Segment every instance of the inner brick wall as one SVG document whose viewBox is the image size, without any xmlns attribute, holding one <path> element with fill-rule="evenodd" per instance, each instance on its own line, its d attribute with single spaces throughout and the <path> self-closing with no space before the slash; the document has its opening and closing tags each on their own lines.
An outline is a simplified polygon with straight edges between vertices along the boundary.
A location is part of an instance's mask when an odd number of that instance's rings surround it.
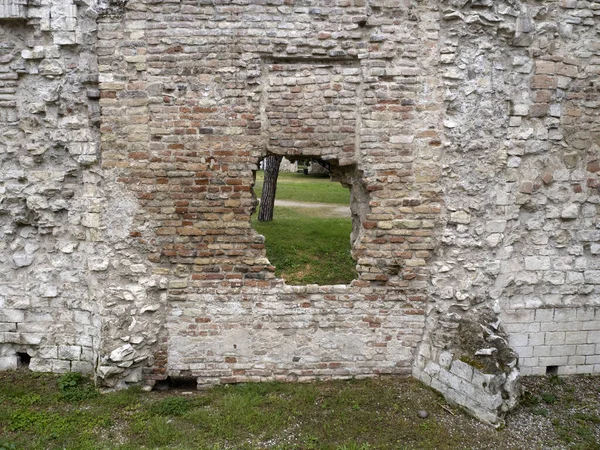
<svg viewBox="0 0 600 450">
<path fill-rule="evenodd" d="M 100 23 L 99 36 L 103 123 L 103 168 L 118 171 L 118 181 L 137 196 L 141 207 L 134 221 L 131 236 L 147 249 L 151 272 L 169 278 L 167 290 L 155 312 L 167 319 L 159 329 L 153 362 L 143 376 L 150 381 L 168 376 L 197 376 L 202 384 L 261 379 L 369 376 L 384 373 L 410 373 L 414 352 L 424 325 L 423 288 L 426 278 L 426 261 L 432 248 L 433 223 L 441 208 L 426 169 L 416 176 L 413 171 L 413 148 L 430 145 L 433 106 L 422 89 L 427 73 L 419 68 L 418 58 L 432 49 L 416 43 L 428 39 L 415 21 L 389 21 L 387 10 L 376 13 L 371 20 L 389 27 L 399 44 L 377 39 L 374 27 L 364 27 L 370 12 L 365 2 L 356 0 L 335 6 L 259 4 L 128 3 L 124 16 L 106 16 Z M 250 215 L 257 203 L 252 193 L 253 172 L 267 152 L 293 157 L 310 156 L 330 160 L 345 183 L 356 186 L 356 226 L 353 250 L 359 277 L 348 286 L 289 287 L 276 277 L 265 255 L 263 238 L 251 230 Z"/>
<path fill-rule="evenodd" d="M 318 157 L 325 160 L 348 161 L 355 161 L 357 119 L 361 93 L 362 72 L 357 62 L 333 61 L 312 64 L 280 62 L 276 64 L 264 64 L 265 78 L 261 81 L 264 86 L 264 119 L 268 151 L 293 157 L 297 155 Z"/>
</svg>

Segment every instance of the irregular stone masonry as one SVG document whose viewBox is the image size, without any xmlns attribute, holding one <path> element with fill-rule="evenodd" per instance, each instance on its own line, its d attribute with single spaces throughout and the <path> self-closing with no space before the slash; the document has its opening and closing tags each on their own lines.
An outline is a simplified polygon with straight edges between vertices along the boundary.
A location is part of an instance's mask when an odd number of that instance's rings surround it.
<svg viewBox="0 0 600 450">
<path fill-rule="evenodd" d="M 599 155 L 600 151 L 600 1 L 455 0 L 412 2 L 401 0 L 176 0 L 134 0 L 102 4 L 5 0 L 0 5 L 0 277 L 0 369 L 16 368 L 19 353 L 29 353 L 33 370 L 93 372 L 101 385 L 119 388 L 142 381 L 150 385 L 167 377 L 195 377 L 200 385 L 249 381 L 366 377 L 384 374 L 412 374 L 487 422 L 497 424 L 517 400 L 517 374 L 600 373 Z M 257 204 L 252 188 L 258 163 L 269 152 L 290 158 L 319 157 L 331 164 L 333 177 L 351 188 L 353 258 L 357 261 L 358 278 L 346 286 L 286 286 L 265 257 L 264 238 L 251 229 L 250 216 Z"/>
</svg>

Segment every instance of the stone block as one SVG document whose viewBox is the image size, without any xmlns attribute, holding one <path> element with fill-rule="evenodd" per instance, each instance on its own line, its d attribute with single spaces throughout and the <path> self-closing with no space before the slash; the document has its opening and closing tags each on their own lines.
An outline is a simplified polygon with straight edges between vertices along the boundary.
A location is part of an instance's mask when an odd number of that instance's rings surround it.
<svg viewBox="0 0 600 450">
<path fill-rule="evenodd" d="M 529 333 L 528 337 L 528 341 L 527 346 L 532 346 L 543 345 L 545 340 L 545 333 L 543 332 L 538 332 L 534 333 Z"/>
<path fill-rule="evenodd" d="M 551 270 L 551 260 L 549 257 L 541 256 L 531 256 L 529 257 L 525 257 L 525 270 L 533 270 L 535 271 L 540 270 Z"/>
<path fill-rule="evenodd" d="M 439 365 L 434 362 L 430 361 L 428 361 L 423 371 L 426 374 L 432 377 L 437 376 L 437 375 L 441 369 Z"/>
<path fill-rule="evenodd" d="M 591 284 L 600 284 L 600 270 L 589 270 L 584 272 L 584 278 L 586 283 Z"/>
<path fill-rule="evenodd" d="M 576 347 L 575 345 L 556 345 L 551 347 L 550 356 L 570 356 L 575 355 Z"/>
<path fill-rule="evenodd" d="M 490 221 L 486 223 L 486 231 L 492 233 L 502 233 L 505 231 L 507 222 L 506 220 L 493 220 L 495 221 Z"/>
<path fill-rule="evenodd" d="M 577 367 L 576 365 L 577 373 L 578 374 L 590 374 L 594 373 L 594 366 L 592 365 L 578 365 Z"/>
<path fill-rule="evenodd" d="M 450 372 L 455 375 L 465 380 L 470 382 L 473 376 L 473 367 L 465 362 L 458 360 L 454 360 L 450 368 Z"/>
<path fill-rule="evenodd" d="M 436 377 L 432 377 L 430 386 L 437 391 L 445 395 L 449 388 L 447 385 L 441 381 Z"/>
<path fill-rule="evenodd" d="M 565 341 L 565 332 L 561 332 L 558 331 L 554 332 L 546 332 L 545 337 L 545 345 L 563 345 Z"/>
<path fill-rule="evenodd" d="M 519 366 L 520 368 L 533 367 L 537 367 L 539 362 L 539 358 L 537 357 L 532 357 L 530 358 L 519 358 Z"/>
<path fill-rule="evenodd" d="M 32 48 L 34 49 L 26 49 L 22 50 L 21 55 L 23 59 L 32 60 L 39 59 L 43 59 L 45 56 L 45 51 L 43 46 L 36 46 Z"/>
<path fill-rule="evenodd" d="M 600 327 L 597 320 L 593 320 L 595 321 L 585 321 L 577 322 L 581 325 L 580 329 L 583 331 L 591 331 L 598 330 Z"/>
<path fill-rule="evenodd" d="M 546 345 L 542 346 L 535 346 L 533 349 L 533 356 L 535 357 L 550 356 L 551 346 L 549 345 Z"/>
<path fill-rule="evenodd" d="M 538 74 L 554 74 L 555 70 L 555 63 L 551 61 L 545 61 L 541 60 L 543 61 L 536 61 L 535 66 L 535 73 Z"/>
<path fill-rule="evenodd" d="M 57 359 L 58 357 L 58 347 L 56 346 L 40 346 L 37 350 L 36 355 L 34 355 L 38 358 L 45 359 Z"/>
<path fill-rule="evenodd" d="M 12 309 L 8 308 L 0 309 L 0 322 L 24 322 L 24 311 L 22 310 Z"/>
<path fill-rule="evenodd" d="M 555 357 L 540 357 L 538 360 L 538 364 L 545 367 L 550 366 L 562 366 L 566 365 L 568 361 L 568 357 L 566 356 L 557 356 Z"/>
<path fill-rule="evenodd" d="M 52 360 L 52 370 L 50 370 L 54 373 L 66 373 L 71 371 L 71 361 L 69 361 L 57 359 L 58 360 Z"/>
<path fill-rule="evenodd" d="M 569 321 L 565 322 L 541 323 L 541 330 L 544 331 L 580 331 L 582 323 L 575 321 Z"/>
<path fill-rule="evenodd" d="M 582 344 L 576 346 L 576 355 L 592 355 L 596 352 L 595 351 L 596 344 Z"/>
<path fill-rule="evenodd" d="M 525 358 L 532 357 L 533 355 L 533 351 L 534 347 L 530 346 L 526 346 L 518 347 L 511 345 L 511 348 L 518 354 L 519 358 L 520 361 L 521 358 Z"/>
<path fill-rule="evenodd" d="M 93 364 L 91 362 L 85 361 L 72 361 L 70 370 L 74 372 L 79 372 L 83 374 L 93 374 L 94 370 Z M 142 380 L 138 380 L 136 381 L 140 381 Z"/>
<path fill-rule="evenodd" d="M 533 368 L 529 367 L 524 367 L 520 366 L 520 370 L 521 376 L 530 376 L 534 375 L 534 371 Z"/>
<path fill-rule="evenodd" d="M 585 364 L 586 360 L 586 356 L 572 355 L 574 356 L 569 356 L 567 364 L 573 366 L 577 366 Z"/>
<path fill-rule="evenodd" d="M 493 395 L 480 391 L 479 390 L 476 397 L 473 398 L 473 400 L 480 404 L 485 410 L 491 411 L 495 411 L 501 406 L 503 401 L 500 393 Z"/>
<path fill-rule="evenodd" d="M 532 309 L 521 309 L 509 314 L 505 312 L 506 318 L 506 322 L 516 324 L 527 324 L 535 321 L 535 317 L 536 311 Z M 524 330 L 521 327 L 520 330 Z"/>
<path fill-rule="evenodd" d="M 38 333 L 19 333 L 20 338 L 19 342 L 22 344 L 27 345 L 33 345 L 37 346 L 38 345 L 42 342 L 43 337 L 44 336 Z"/>
<path fill-rule="evenodd" d="M 509 345 L 512 347 L 523 347 L 528 345 L 528 333 L 511 333 L 509 337 Z"/>
<path fill-rule="evenodd" d="M 585 363 L 589 365 L 591 365 L 600 364 L 600 355 L 589 355 L 585 357 L 586 359 Z"/>
<path fill-rule="evenodd" d="M 17 328 L 17 324 L 15 323 L 0 323 L 0 333 L 5 332 L 15 332 Z M 0 340 L 1 342 L 1 338 Z"/>
<path fill-rule="evenodd" d="M 567 364 L 568 365 L 560 366 L 558 368 L 558 375 L 573 375 L 577 373 L 577 369 L 576 366 Z"/>
<path fill-rule="evenodd" d="M 535 321 L 538 322 L 550 322 L 554 320 L 554 309 L 539 309 L 535 311 Z"/>
<path fill-rule="evenodd" d="M 439 364 L 442 368 L 447 369 L 449 369 L 452 362 L 453 356 L 450 352 L 444 351 L 440 353 L 439 358 Z"/>
<path fill-rule="evenodd" d="M 58 346 L 58 359 L 69 360 L 79 360 L 81 355 L 81 347 L 77 346 Z"/>
<path fill-rule="evenodd" d="M 438 375 L 438 379 L 447 386 L 452 389 L 460 391 L 461 382 L 462 378 L 450 372 L 445 370 L 441 370 Z"/>
<path fill-rule="evenodd" d="M 18 364 L 18 358 L 15 356 L 0 356 L 0 371 L 9 370 L 14 370 L 17 368 Z"/>
<path fill-rule="evenodd" d="M 577 316 L 577 310 L 574 308 L 559 308 L 555 310 L 554 317 L 554 321 L 559 322 L 575 321 Z"/>
<path fill-rule="evenodd" d="M 600 330 L 596 330 L 594 331 L 590 331 L 588 332 L 588 336 L 587 343 L 590 344 L 600 344 Z"/>
<path fill-rule="evenodd" d="M 26 10 L 27 0 L 5 0 L 0 3 L 0 19 L 27 19 L 27 8 Z"/>
<path fill-rule="evenodd" d="M 565 344 L 583 344 L 587 343 L 587 338 L 588 333 L 585 331 L 570 331 L 565 333 Z"/>
<path fill-rule="evenodd" d="M 38 372 L 53 372 L 53 361 L 56 360 L 49 359 L 45 359 L 34 357 L 32 357 L 30 361 L 29 368 L 31 371 Z"/>
<path fill-rule="evenodd" d="M 464 224 L 469 224 L 471 220 L 471 215 L 465 211 L 455 211 L 457 212 L 452 212 L 450 215 L 449 222 L 451 223 Z"/>
</svg>

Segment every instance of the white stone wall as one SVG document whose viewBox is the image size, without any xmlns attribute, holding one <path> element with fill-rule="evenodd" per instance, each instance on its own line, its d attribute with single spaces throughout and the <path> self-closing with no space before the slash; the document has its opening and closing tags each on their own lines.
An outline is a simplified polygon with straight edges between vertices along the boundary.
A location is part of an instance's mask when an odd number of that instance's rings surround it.
<svg viewBox="0 0 600 450">
<path fill-rule="evenodd" d="M 544 308 L 534 309 L 504 310 L 500 316 L 509 335 L 509 342 L 511 346 L 519 355 L 519 366 L 522 375 L 546 375 L 548 366 L 556 366 L 558 375 L 566 375 L 600 373 L 600 307 L 566 307 L 557 308 Z"/>
<path fill-rule="evenodd" d="M 477 418 L 493 426 L 502 426 L 501 414 L 509 410 L 516 405 L 518 397 L 516 385 L 519 374 L 519 370 L 513 369 L 508 376 L 504 374 L 491 374 L 482 372 L 470 364 L 455 358 L 451 352 L 443 351 L 435 358 L 420 355 L 421 362 L 417 363 L 413 371 L 413 375 L 420 380 L 443 394 L 449 400 L 464 407 Z"/>
<path fill-rule="evenodd" d="M 4 1 L 0 8 L 0 39 L 2 43 L 0 62 L 0 126 L 2 133 L 0 140 L 0 269 L 0 368 L 14 368 L 17 362 L 16 352 L 31 356 L 30 369 L 40 371 L 93 373 L 100 336 L 99 300 L 102 294 L 94 289 L 95 281 L 94 265 L 100 264 L 104 253 L 100 242 L 100 208 L 105 199 L 98 187 L 99 175 L 88 167 L 96 163 L 99 133 L 94 123 L 98 118 L 95 59 L 92 54 L 95 12 L 87 6 L 77 7 L 70 1 L 36 2 Z"/>
</svg>

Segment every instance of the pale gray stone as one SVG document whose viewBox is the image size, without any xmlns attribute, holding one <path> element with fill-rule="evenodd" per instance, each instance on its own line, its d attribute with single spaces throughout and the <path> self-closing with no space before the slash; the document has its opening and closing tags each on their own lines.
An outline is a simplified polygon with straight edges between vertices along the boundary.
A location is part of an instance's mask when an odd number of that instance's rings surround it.
<svg viewBox="0 0 600 450">
<path fill-rule="evenodd" d="M 121 362 L 127 359 L 134 359 L 134 349 L 130 344 L 126 344 L 114 350 L 110 354 L 110 360 L 117 362 Z"/>
<path fill-rule="evenodd" d="M 34 260 L 35 256 L 35 255 L 22 251 L 23 252 L 17 252 L 12 255 L 13 262 L 15 263 L 17 267 L 26 267 L 32 264 Z"/>
</svg>

